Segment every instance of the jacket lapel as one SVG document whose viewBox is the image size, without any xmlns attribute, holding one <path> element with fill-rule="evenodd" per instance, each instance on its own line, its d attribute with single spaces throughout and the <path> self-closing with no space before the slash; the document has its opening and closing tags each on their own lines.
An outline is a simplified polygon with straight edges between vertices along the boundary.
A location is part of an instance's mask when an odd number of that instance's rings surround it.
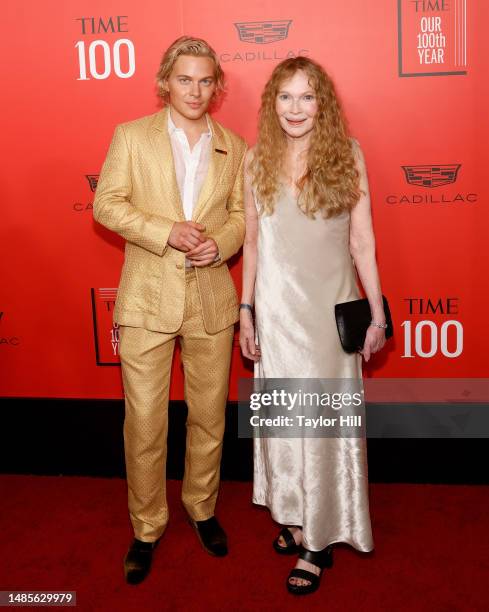
<svg viewBox="0 0 489 612">
<path fill-rule="evenodd" d="M 154 156 L 159 167 L 165 183 L 165 200 L 170 201 L 178 217 L 184 221 L 184 213 L 176 177 L 171 144 L 168 132 L 168 106 L 156 114 L 154 120 L 149 129 L 149 136 Z"/>
<path fill-rule="evenodd" d="M 211 118 L 213 136 L 210 145 L 211 149 L 210 154 L 208 171 L 200 192 L 199 197 L 193 212 L 192 221 L 198 221 L 208 204 L 212 202 L 212 197 L 217 187 L 220 183 L 222 179 L 222 175 L 228 158 L 228 151 L 222 128 Z"/>
</svg>

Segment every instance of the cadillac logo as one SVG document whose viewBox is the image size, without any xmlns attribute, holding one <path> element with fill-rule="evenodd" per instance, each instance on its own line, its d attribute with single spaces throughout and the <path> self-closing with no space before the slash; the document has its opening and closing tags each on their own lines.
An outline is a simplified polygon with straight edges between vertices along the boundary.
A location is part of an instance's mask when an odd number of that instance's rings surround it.
<svg viewBox="0 0 489 612">
<path fill-rule="evenodd" d="M 241 41 L 258 44 L 266 44 L 276 42 L 287 38 L 289 27 L 293 20 L 274 20 L 272 21 L 248 22 L 235 23 Z"/>
<path fill-rule="evenodd" d="M 94 175 L 85 175 L 88 181 L 90 188 L 90 189 L 93 193 L 96 190 L 99 177 L 99 173 Z"/>
<path fill-rule="evenodd" d="M 445 185 L 455 183 L 461 164 L 449 164 L 447 165 L 432 165 L 402 166 L 405 173 L 406 179 L 409 184 L 430 188 L 434 188 Z"/>
</svg>

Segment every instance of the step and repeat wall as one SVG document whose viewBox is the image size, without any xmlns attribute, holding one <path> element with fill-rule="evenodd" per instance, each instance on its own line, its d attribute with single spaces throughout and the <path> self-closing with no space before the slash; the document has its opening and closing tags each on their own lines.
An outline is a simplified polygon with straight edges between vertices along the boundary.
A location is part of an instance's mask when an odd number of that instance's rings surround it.
<svg viewBox="0 0 489 612">
<path fill-rule="evenodd" d="M 248 0 L 244 2 L 184 0 L 128 0 L 10 1 L 2 4 L 2 179 L 0 337 L 0 395 L 63 398 L 122 398 L 117 329 L 111 320 L 123 258 L 123 240 L 93 221 L 92 205 L 99 172 L 116 125 L 159 110 L 154 79 L 163 50 L 183 33 L 207 39 L 218 53 L 227 77 L 227 95 L 214 117 L 254 144 L 261 91 L 274 66 L 284 58 L 304 55 L 319 61 L 334 78 L 354 136 L 359 140 L 367 161 L 382 288 L 391 305 L 395 338 L 365 366 L 365 378 L 485 378 L 488 370 L 486 352 L 489 345 L 487 269 L 488 197 L 487 178 L 489 131 L 487 125 L 489 48 L 487 32 L 488 4 L 482 0 L 316 0 L 301 4 L 290 0 Z M 238 378 L 252 374 L 249 364 L 243 362 L 236 339 L 231 372 L 231 399 L 236 399 Z M 173 369 L 172 399 L 183 398 L 182 371 L 177 350 Z M 231 270 L 239 292 L 241 285 L 241 258 L 234 258 Z"/>
</svg>

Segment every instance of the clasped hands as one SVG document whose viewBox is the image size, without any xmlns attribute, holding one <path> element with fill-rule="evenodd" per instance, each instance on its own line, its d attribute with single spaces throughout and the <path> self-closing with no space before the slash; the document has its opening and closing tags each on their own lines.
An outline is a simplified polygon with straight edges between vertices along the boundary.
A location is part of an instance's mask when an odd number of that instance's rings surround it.
<svg viewBox="0 0 489 612">
<path fill-rule="evenodd" d="M 201 224 L 191 221 L 186 221 L 182 222 L 175 222 L 173 226 L 168 239 L 168 243 L 174 248 L 185 253 L 187 258 L 193 266 L 199 267 L 203 267 L 213 263 L 218 255 L 218 248 L 216 243 L 212 238 L 204 236 L 205 227 Z"/>
</svg>

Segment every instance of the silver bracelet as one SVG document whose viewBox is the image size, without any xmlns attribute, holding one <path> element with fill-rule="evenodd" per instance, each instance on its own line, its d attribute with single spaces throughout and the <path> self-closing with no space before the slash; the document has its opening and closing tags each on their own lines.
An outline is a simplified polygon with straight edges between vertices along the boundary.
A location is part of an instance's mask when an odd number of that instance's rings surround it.
<svg viewBox="0 0 489 612">
<path fill-rule="evenodd" d="M 376 323 L 372 320 L 370 324 L 372 326 L 383 329 L 387 329 L 388 326 L 387 323 L 383 324 L 379 323 Z"/>
</svg>

